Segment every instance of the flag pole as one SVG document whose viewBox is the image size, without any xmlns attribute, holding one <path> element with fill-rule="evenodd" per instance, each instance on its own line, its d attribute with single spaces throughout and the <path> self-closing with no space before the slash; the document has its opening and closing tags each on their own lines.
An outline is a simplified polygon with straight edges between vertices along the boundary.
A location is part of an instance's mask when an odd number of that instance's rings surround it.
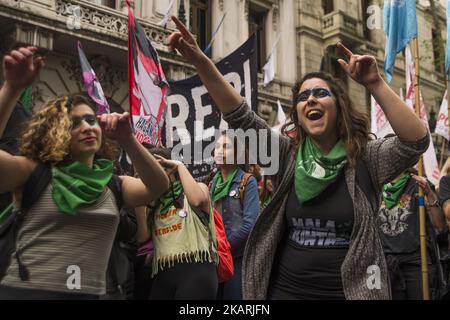
<svg viewBox="0 0 450 320">
<path fill-rule="evenodd" d="M 446 140 L 443 136 L 442 138 L 442 142 L 440 160 L 440 168 L 441 170 L 444 162 L 444 160 L 445 148 L 447 144 Z M 448 73 L 445 73 L 445 78 L 447 97 L 444 97 L 444 99 L 448 98 L 447 99 L 448 102 L 450 83 L 450 79 Z M 448 111 L 450 111 L 450 103 L 448 103 Z M 448 122 L 450 127 L 449 119 L 447 119 L 447 124 Z M 448 112 L 447 114 L 449 114 Z"/>
<path fill-rule="evenodd" d="M 429 294 L 428 271 L 427 256 L 426 233 L 425 204 L 423 190 L 419 185 L 419 208 L 420 238 L 421 264 L 422 282 L 423 300 L 430 300 Z M 416 37 L 411 40 L 411 45 L 413 49 L 415 72 L 415 81 L 414 85 L 415 89 L 415 108 L 417 116 L 420 118 L 420 80 L 420 70 L 419 53 L 418 38 Z M 422 177 L 424 176 L 423 171 L 423 156 L 421 156 L 419 162 L 418 166 L 419 176 Z"/>
<path fill-rule="evenodd" d="M 449 75 L 450 69 L 449 72 L 446 72 L 446 80 L 447 94 L 446 98 L 447 98 L 448 107 L 448 111 L 450 111 L 450 100 L 449 102 L 450 93 L 449 88 L 450 90 L 450 77 Z M 448 112 L 447 117 L 447 122 L 449 126 L 449 131 L 450 129 L 450 119 L 449 115 L 450 115 Z M 443 143 L 444 145 L 446 141 L 444 137 Z M 450 149 L 450 139 L 448 142 L 449 147 Z M 444 154 L 445 150 L 445 148 L 443 148 L 444 152 L 441 154 Z M 449 24 L 450 22 L 450 21 L 448 22 Z"/>
<path fill-rule="evenodd" d="M 446 139 L 442 137 L 442 143 L 440 155 L 440 160 L 439 165 L 440 169 L 442 169 L 444 157 L 446 143 Z"/>
</svg>

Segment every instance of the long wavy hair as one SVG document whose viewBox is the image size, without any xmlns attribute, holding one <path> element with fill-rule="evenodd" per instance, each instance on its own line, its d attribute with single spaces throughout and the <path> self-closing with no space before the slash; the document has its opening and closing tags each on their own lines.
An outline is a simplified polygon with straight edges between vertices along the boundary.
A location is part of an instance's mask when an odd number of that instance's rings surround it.
<svg viewBox="0 0 450 320">
<path fill-rule="evenodd" d="M 328 85 L 332 93 L 336 100 L 336 107 L 338 108 L 337 119 L 338 137 L 344 141 L 347 154 L 347 160 L 350 166 L 355 166 L 357 159 L 361 157 L 366 147 L 367 142 L 370 138 L 369 121 L 367 114 L 360 111 L 354 106 L 348 94 L 338 79 L 333 78 L 330 74 L 322 72 L 313 72 L 305 75 L 300 81 L 296 83 L 292 89 L 293 98 L 292 101 L 292 107 L 290 121 L 282 127 L 282 133 L 290 137 L 293 145 L 297 150 L 307 135 L 305 131 L 299 123 L 296 101 L 301 87 L 306 80 L 317 78 L 324 80 Z"/>
<path fill-rule="evenodd" d="M 66 96 L 57 97 L 49 101 L 38 111 L 34 114 L 28 123 L 22 135 L 21 141 L 20 154 L 35 161 L 45 163 L 57 163 L 70 158 L 70 151 L 71 131 L 70 133 L 71 121 L 69 115 L 72 109 L 77 106 L 82 104 L 86 104 L 96 113 L 96 106 L 92 100 L 84 93 L 79 93 Z M 100 148 L 95 157 L 113 160 L 117 159 L 118 153 L 118 148 L 116 144 L 102 135 L 102 143 Z"/>
</svg>

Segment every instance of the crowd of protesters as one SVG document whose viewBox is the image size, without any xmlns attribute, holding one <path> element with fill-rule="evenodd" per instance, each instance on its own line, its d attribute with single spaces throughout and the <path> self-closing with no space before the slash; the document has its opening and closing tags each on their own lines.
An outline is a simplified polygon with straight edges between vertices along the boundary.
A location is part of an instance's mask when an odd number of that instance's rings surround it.
<svg viewBox="0 0 450 320">
<path fill-rule="evenodd" d="M 268 130 L 267 145 L 274 139 L 280 156 L 279 172 L 265 177 L 257 164 L 238 164 L 239 142 L 225 132 L 217 139 L 214 151 L 215 170 L 202 182 L 196 181 L 183 162 L 172 159 L 171 149 L 140 144 L 133 135 L 128 113 L 96 115 L 96 104 L 84 93 L 53 98 L 31 114 L 24 112 L 19 97 L 39 76 L 45 60 L 36 57 L 36 47 L 21 47 L 6 54 L 3 60 L 4 82 L 0 91 L 0 230 L 0 299 L 80 299 L 229 300 L 268 299 L 272 300 L 419 299 L 423 298 L 420 240 L 419 206 L 424 204 L 426 215 L 426 251 L 430 297 L 443 300 L 447 294 L 449 278 L 448 223 L 450 216 L 450 175 L 444 168 L 439 186 L 434 186 L 413 169 L 431 141 L 426 127 L 381 78 L 375 57 L 355 55 L 342 44 L 337 44 L 343 58 L 338 61 L 345 73 L 368 90 L 380 104 L 396 134 L 379 139 L 370 134 L 368 117 L 352 104 L 348 94 L 338 80 L 323 72 L 305 74 L 292 89 L 292 113 L 281 134 Z M 178 30 L 169 37 L 169 49 L 179 52 L 194 67 L 231 128 L 263 130 L 270 129 L 225 79 L 198 46 L 193 35 L 174 17 Z M 214 212 L 220 214 L 230 246 L 234 269 L 234 275 L 220 284 L 217 272 L 219 257 Z M 376 289 L 367 285 L 368 269 L 377 265 L 379 277 Z M 123 168 L 118 149 L 129 156 L 133 167 Z M 67 270 L 74 266 L 83 271 L 77 281 Z M 12 232 L 2 232 L 8 222 Z M 424 202 L 419 195 L 419 188 L 424 192 Z"/>
</svg>

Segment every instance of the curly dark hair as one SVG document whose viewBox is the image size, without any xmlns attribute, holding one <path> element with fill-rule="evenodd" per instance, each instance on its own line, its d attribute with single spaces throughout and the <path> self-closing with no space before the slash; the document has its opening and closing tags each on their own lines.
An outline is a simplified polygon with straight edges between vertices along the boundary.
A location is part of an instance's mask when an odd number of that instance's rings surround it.
<svg viewBox="0 0 450 320">
<path fill-rule="evenodd" d="M 72 109 L 78 105 L 85 104 L 95 112 L 97 108 L 94 102 L 84 93 L 78 93 L 54 98 L 46 103 L 40 110 L 35 113 L 29 121 L 22 135 L 20 153 L 24 156 L 35 161 L 45 163 L 57 163 L 66 159 L 69 154 L 71 136 L 70 131 L 71 121 L 69 115 Z M 113 160 L 117 159 L 119 152 L 118 146 L 112 141 L 108 139 L 103 135 L 101 146 L 95 157 Z"/>
</svg>

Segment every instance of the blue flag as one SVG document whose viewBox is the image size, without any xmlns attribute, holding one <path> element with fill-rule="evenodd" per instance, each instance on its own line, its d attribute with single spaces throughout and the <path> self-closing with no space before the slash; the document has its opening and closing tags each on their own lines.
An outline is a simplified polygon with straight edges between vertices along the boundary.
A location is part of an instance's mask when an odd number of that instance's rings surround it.
<svg viewBox="0 0 450 320">
<path fill-rule="evenodd" d="M 417 30 L 416 1 L 410 0 L 384 0 L 384 30 L 387 36 L 385 54 L 385 63 L 384 70 L 389 83 L 392 79 L 392 70 L 394 66 L 396 57 L 397 54 L 402 51 L 412 38 L 417 37 L 418 32 Z"/>
<path fill-rule="evenodd" d="M 447 35 L 446 52 L 445 65 L 445 69 L 446 73 L 448 73 L 450 68 L 450 0 L 447 0 Z"/>
</svg>

